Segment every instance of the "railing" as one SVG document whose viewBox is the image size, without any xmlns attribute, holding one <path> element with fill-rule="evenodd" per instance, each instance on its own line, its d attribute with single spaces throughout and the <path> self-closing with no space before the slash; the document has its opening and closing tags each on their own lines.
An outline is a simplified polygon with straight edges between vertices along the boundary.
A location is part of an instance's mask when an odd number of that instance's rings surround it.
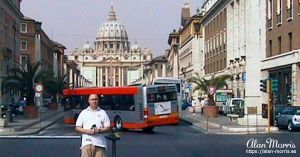
<svg viewBox="0 0 300 157">
<path fill-rule="evenodd" d="M 272 26 L 272 18 L 270 19 L 268 19 L 267 24 L 267 28 L 271 28 Z"/>
<path fill-rule="evenodd" d="M 282 18 L 281 14 L 278 14 L 277 17 L 277 24 L 282 23 Z"/>
<path fill-rule="evenodd" d="M 288 9 L 287 10 L 287 19 L 292 18 L 292 9 L 290 8 Z"/>
</svg>

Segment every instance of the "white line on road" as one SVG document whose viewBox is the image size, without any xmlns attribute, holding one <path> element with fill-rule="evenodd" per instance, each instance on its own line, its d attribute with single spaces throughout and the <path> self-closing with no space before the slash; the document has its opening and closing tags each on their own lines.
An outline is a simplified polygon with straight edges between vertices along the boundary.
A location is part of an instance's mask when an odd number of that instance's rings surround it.
<svg viewBox="0 0 300 157">
<path fill-rule="evenodd" d="M 66 139 L 79 139 L 82 137 L 80 136 L 0 136 L 0 140 L 2 138 L 30 138 L 34 139 L 32 138 L 41 139 L 45 138 L 56 139 L 63 139 L 61 138 Z"/>
</svg>

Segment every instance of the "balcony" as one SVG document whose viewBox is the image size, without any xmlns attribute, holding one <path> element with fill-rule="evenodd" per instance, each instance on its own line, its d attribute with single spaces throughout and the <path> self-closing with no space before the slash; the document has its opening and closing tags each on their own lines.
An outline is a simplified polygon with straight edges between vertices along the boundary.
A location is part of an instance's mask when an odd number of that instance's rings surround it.
<svg viewBox="0 0 300 157">
<path fill-rule="evenodd" d="M 287 20 L 291 20 L 292 18 L 293 12 L 292 8 L 288 8 L 290 9 L 287 9 Z"/>
<path fill-rule="evenodd" d="M 271 29 L 272 27 L 272 18 L 271 18 L 267 20 L 267 29 Z"/>
<path fill-rule="evenodd" d="M 281 14 L 277 14 L 277 25 L 281 25 L 282 21 L 282 17 Z"/>
</svg>

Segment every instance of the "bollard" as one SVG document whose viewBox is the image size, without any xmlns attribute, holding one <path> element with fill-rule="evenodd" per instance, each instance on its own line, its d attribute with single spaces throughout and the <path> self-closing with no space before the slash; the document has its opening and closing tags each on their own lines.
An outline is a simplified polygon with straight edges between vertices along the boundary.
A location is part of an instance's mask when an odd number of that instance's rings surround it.
<svg viewBox="0 0 300 157">
<path fill-rule="evenodd" d="M 8 122 L 13 122 L 12 112 L 12 108 L 11 105 L 9 105 L 6 112 L 6 115 Z"/>
<path fill-rule="evenodd" d="M 117 134 L 116 129 L 117 128 L 113 127 L 108 137 L 108 139 L 112 141 L 112 157 L 116 157 L 116 141 L 120 139 L 120 137 L 118 133 Z"/>
</svg>

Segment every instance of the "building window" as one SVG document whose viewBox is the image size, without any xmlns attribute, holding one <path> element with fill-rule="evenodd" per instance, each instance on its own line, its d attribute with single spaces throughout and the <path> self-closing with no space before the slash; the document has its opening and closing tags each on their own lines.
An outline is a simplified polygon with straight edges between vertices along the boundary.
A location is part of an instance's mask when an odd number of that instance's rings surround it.
<svg viewBox="0 0 300 157">
<path fill-rule="evenodd" d="M 277 12 L 276 10 L 277 14 L 277 22 L 279 25 L 282 21 L 282 0 L 277 0 Z"/>
<path fill-rule="evenodd" d="M 293 13 L 293 0 L 287 0 L 287 18 L 288 20 L 292 19 Z"/>
<path fill-rule="evenodd" d="M 28 59 L 28 56 L 21 56 L 21 61 L 20 61 L 22 66 L 25 67 L 26 67 Z"/>
<path fill-rule="evenodd" d="M 269 56 L 272 56 L 272 40 L 269 40 Z"/>
<path fill-rule="evenodd" d="M 272 8 L 273 5 L 272 0 L 268 0 L 267 9 L 268 7 L 267 18 L 267 28 L 271 28 L 272 26 L 272 18 L 273 6 Z"/>
<path fill-rule="evenodd" d="M 281 46 L 281 37 L 278 37 L 278 49 L 279 55 L 282 51 Z"/>
<path fill-rule="evenodd" d="M 292 51 L 292 32 L 290 32 L 289 34 L 288 32 L 289 42 L 289 46 L 288 44 L 289 48 L 289 51 Z"/>
<path fill-rule="evenodd" d="M 133 60 L 136 60 L 136 57 L 133 57 Z"/>
<path fill-rule="evenodd" d="M 144 54 L 143 59 L 146 60 L 146 55 L 145 56 Z"/>
<path fill-rule="evenodd" d="M 299 11 L 298 15 L 300 16 L 300 0 L 298 0 L 298 13 Z"/>
<path fill-rule="evenodd" d="M 23 33 L 27 33 L 27 23 L 21 23 L 21 27 L 20 32 Z"/>
<path fill-rule="evenodd" d="M 20 49 L 24 51 L 27 51 L 28 47 L 27 41 L 21 41 L 21 48 Z"/>
<path fill-rule="evenodd" d="M 113 48 L 113 44 L 110 44 L 110 48 Z"/>
</svg>

